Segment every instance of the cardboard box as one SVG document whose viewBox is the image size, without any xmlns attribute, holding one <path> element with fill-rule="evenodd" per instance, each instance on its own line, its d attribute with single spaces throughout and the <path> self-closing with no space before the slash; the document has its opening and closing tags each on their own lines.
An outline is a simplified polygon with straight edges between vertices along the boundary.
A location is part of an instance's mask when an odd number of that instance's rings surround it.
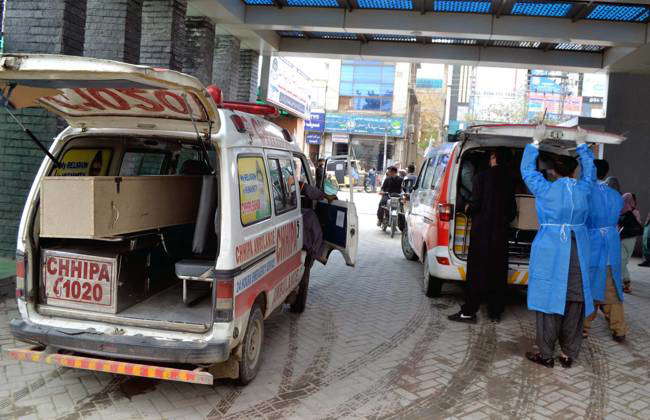
<svg viewBox="0 0 650 420">
<path fill-rule="evenodd" d="M 120 249 L 113 251 L 88 248 L 89 249 L 44 249 L 42 255 L 42 275 L 41 279 L 47 305 L 115 314 L 144 300 L 147 292 L 146 284 L 148 267 L 147 262 L 148 250 L 131 251 Z"/>
<path fill-rule="evenodd" d="M 537 211 L 535 205 L 535 199 L 533 196 L 525 195 L 516 195 L 517 215 L 511 226 L 521 230 L 539 231 L 540 227 L 537 215 Z"/>
<path fill-rule="evenodd" d="M 90 239 L 109 237 L 170 226 L 195 222 L 200 195 L 202 178 L 198 176 L 150 176 L 122 177 L 107 176 L 103 177 L 45 177 L 42 182 L 40 208 L 41 237 Z"/>
</svg>

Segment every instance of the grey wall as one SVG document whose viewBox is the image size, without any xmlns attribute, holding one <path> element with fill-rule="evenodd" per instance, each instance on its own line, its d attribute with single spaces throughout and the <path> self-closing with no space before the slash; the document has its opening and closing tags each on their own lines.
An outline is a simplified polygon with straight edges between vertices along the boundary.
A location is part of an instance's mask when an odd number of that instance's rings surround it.
<svg viewBox="0 0 650 420">
<path fill-rule="evenodd" d="M 84 55 L 92 57 L 109 59 L 137 64 L 140 58 L 140 51 L 142 16 L 142 0 L 88 0 Z"/>
<path fill-rule="evenodd" d="M 183 67 L 183 56 L 185 51 L 186 31 L 185 22 L 187 6 L 187 0 L 144 0 L 142 16 L 142 36 L 140 56 L 140 63 L 156 67 L 167 68 L 180 71 Z"/>
<path fill-rule="evenodd" d="M 5 45 L 5 52 L 59 53 L 75 55 L 83 55 L 85 21 L 86 17 L 86 0 L 14 0 L 7 3 L 4 23 Z M 11 256 L 15 255 L 15 245 L 19 220 L 26 196 L 31 186 L 32 181 L 44 156 L 4 111 L 0 112 L 0 256 Z M 42 110 L 23 110 L 15 112 L 18 118 L 27 126 L 49 147 L 53 138 L 66 124 Z"/>
<path fill-rule="evenodd" d="M 212 83 L 213 66 L 214 62 L 215 30 L 215 25 L 206 17 L 188 17 L 186 21 L 186 52 L 184 60 L 183 72 L 193 75 L 199 79 L 206 86 Z"/>
<path fill-rule="evenodd" d="M 234 36 L 224 35 L 216 36 L 213 73 L 213 81 L 222 91 L 224 100 L 237 100 L 239 79 L 238 71 L 240 66 L 240 40 Z"/>
<path fill-rule="evenodd" d="M 611 174 L 617 176 L 621 181 L 622 192 L 634 192 L 637 196 L 641 213 L 644 220 L 650 209 L 650 76 L 614 73 L 610 77 L 605 127 L 606 131 L 625 135 L 627 139 L 621 146 L 606 146 L 605 151 L 605 158 L 609 161 L 611 168 Z"/>
</svg>

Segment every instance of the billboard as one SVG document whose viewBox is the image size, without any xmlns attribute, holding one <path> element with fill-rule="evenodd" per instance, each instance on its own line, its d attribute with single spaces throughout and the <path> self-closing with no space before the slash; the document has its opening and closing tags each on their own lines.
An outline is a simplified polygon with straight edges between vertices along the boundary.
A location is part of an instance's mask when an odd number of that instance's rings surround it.
<svg viewBox="0 0 650 420">
<path fill-rule="evenodd" d="M 271 61 L 269 73 L 269 82 L 266 100 L 292 114 L 304 119 L 308 119 L 310 115 L 310 93 L 312 85 L 311 79 L 296 66 L 288 60 L 282 57 L 271 57 Z"/>
<path fill-rule="evenodd" d="M 382 136 L 386 134 L 393 137 L 400 137 L 404 135 L 404 126 L 405 122 L 403 117 L 380 117 L 346 114 L 333 114 L 327 113 L 325 120 L 325 131 L 333 133 L 339 133 L 360 134 Z"/>
<path fill-rule="evenodd" d="M 305 130 L 308 131 L 323 132 L 325 129 L 325 114 L 318 112 L 311 112 L 309 119 L 305 120 Z"/>
</svg>

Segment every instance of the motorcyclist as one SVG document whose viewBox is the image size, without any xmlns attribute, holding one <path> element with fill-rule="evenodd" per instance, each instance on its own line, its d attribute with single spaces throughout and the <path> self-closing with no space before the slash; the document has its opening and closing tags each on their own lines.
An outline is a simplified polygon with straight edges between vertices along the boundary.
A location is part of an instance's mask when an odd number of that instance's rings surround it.
<svg viewBox="0 0 650 420">
<path fill-rule="evenodd" d="M 407 174 L 404 178 L 402 184 L 402 190 L 407 193 L 411 191 L 417 180 L 417 177 L 415 173 L 415 165 L 413 164 L 409 164 L 407 168 Z"/>
<path fill-rule="evenodd" d="M 385 216 L 386 209 L 384 208 L 389 199 L 391 194 L 401 194 L 402 188 L 402 179 L 397 174 L 398 172 L 396 167 L 392 166 L 387 169 L 386 177 L 382 185 L 380 193 L 382 196 L 377 212 L 377 216 L 378 220 L 377 225 L 380 226 L 382 221 Z"/>
</svg>

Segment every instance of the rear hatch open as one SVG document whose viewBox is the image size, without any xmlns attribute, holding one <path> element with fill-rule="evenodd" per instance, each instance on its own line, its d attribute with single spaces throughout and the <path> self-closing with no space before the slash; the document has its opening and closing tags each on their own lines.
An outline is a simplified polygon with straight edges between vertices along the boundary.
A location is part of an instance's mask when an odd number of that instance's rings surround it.
<svg viewBox="0 0 650 420">
<path fill-rule="evenodd" d="M 203 133 L 219 130 L 219 117 L 215 106 L 205 88 L 196 78 L 173 71 L 92 58 L 39 54 L 5 54 L 0 57 L 0 87 L 3 105 L 16 109 L 31 107 L 44 108 L 62 117 L 73 127 L 84 128 L 128 128 L 194 132 L 196 128 Z"/>
<path fill-rule="evenodd" d="M 469 250 L 471 223 L 471 219 L 464 211 L 471 185 L 463 185 L 464 171 L 468 162 L 475 166 L 483 153 L 483 167 L 487 164 L 485 160 L 487 150 L 497 147 L 504 147 L 511 150 L 515 159 L 513 176 L 519 175 L 518 169 L 523 147 L 532 141 L 537 125 L 522 125 L 496 124 L 470 127 L 458 136 L 463 143 L 457 172 L 456 187 L 456 212 L 453 229 L 453 253 L 460 259 L 465 261 Z M 518 275 L 518 270 L 523 269 L 528 263 L 531 245 L 539 226 L 536 213 L 534 197 L 527 190 L 520 177 L 515 181 L 519 188 L 515 190 L 518 213 L 511 225 L 511 231 L 509 247 L 511 273 L 509 283 L 516 284 L 525 284 L 525 275 Z M 543 141 L 540 147 L 541 151 L 553 154 L 567 156 L 575 154 L 576 140 L 585 133 L 587 143 L 594 143 L 595 153 L 598 157 L 597 149 L 606 145 L 616 145 L 624 141 L 624 137 L 614 134 L 590 130 L 584 130 L 577 127 L 567 127 L 547 126 Z M 472 168 L 475 175 L 480 169 Z"/>
</svg>

